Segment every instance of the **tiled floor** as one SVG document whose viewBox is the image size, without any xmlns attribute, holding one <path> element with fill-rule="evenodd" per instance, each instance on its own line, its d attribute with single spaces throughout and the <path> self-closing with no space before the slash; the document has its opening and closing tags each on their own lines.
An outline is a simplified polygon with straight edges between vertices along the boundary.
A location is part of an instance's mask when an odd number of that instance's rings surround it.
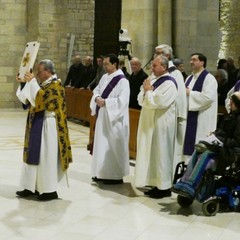
<svg viewBox="0 0 240 240">
<path fill-rule="evenodd" d="M 202 213 L 200 204 L 196 202 L 188 209 L 181 209 L 176 202 L 176 195 L 166 199 L 158 200 L 150 199 L 134 188 L 133 179 L 134 167 L 131 167 L 131 175 L 125 178 L 123 185 L 113 186 L 95 185 L 91 183 L 90 167 L 91 157 L 86 149 L 89 129 L 73 122 L 69 122 L 70 135 L 73 151 L 74 163 L 70 164 L 69 175 L 70 188 L 64 185 L 59 188 L 58 192 L 60 199 L 47 202 L 40 202 L 33 200 L 18 199 L 14 194 L 18 188 L 22 157 L 22 151 L 26 114 L 23 110 L 0 109 L 0 235 L 0 240 L 4 239 L 65 240 L 111 240 L 169 240 L 173 239 L 180 240 L 203 240 L 207 239 L 216 240 L 223 240 L 227 239 L 240 240 L 240 213 L 233 212 L 219 213 L 214 217 L 205 217 Z"/>
</svg>

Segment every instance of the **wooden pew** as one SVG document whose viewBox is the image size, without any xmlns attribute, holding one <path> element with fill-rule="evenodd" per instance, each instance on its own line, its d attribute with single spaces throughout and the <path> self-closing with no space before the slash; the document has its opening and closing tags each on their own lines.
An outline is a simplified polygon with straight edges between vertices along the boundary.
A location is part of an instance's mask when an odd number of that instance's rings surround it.
<svg viewBox="0 0 240 240">
<path fill-rule="evenodd" d="M 140 114 L 140 110 L 130 108 L 129 111 L 129 118 L 130 128 L 129 145 L 129 150 L 130 158 L 132 159 L 136 159 L 137 147 L 137 134 L 139 118 Z"/>
<path fill-rule="evenodd" d="M 85 122 L 90 122 L 90 108 L 89 106 L 92 95 L 92 91 L 83 89 L 72 88 L 70 87 L 65 87 L 66 104 L 67 112 L 67 117 L 69 117 L 84 121 Z"/>
</svg>

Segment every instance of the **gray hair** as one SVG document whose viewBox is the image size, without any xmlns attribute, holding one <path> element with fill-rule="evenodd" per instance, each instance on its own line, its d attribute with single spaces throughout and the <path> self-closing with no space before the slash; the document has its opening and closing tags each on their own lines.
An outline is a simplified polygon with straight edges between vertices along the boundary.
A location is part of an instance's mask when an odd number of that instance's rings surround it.
<svg viewBox="0 0 240 240">
<path fill-rule="evenodd" d="M 176 58 L 172 60 L 173 64 L 177 67 L 182 64 L 184 63 L 182 59 L 181 59 Z"/>
<path fill-rule="evenodd" d="M 172 47 L 169 47 L 171 46 L 164 44 L 160 44 L 162 45 L 157 45 L 159 46 L 155 47 L 155 50 L 160 49 L 162 49 L 163 53 L 164 56 L 168 54 L 170 55 L 170 59 L 172 59 L 173 52 Z"/>
<path fill-rule="evenodd" d="M 135 57 L 132 57 L 130 61 L 130 63 L 135 61 L 136 62 L 141 65 L 142 65 L 141 60 L 140 62 L 139 58 Z"/>
<path fill-rule="evenodd" d="M 55 67 L 53 62 L 52 61 L 48 59 L 43 59 L 45 60 L 41 60 L 39 63 L 39 65 L 43 65 L 45 70 L 48 70 L 52 73 L 50 74 L 55 74 Z"/>
<path fill-rule="evenodd" d="M 168 68 L 169 61 L 168 58 L 162 55 L 158 55 L 157 57 L 156 55 L 156 59 L 160 59 L 161 61 L 161 65 L 166 67 L 167 70 Z"/>
</svg>

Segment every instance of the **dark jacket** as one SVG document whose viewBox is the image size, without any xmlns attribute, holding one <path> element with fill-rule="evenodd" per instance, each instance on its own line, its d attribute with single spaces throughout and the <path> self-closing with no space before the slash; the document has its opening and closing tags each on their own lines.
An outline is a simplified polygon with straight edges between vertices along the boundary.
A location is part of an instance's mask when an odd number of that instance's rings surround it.
<svg viewBox="0 0 240 240">
<path fill-rule="evenodd" d="M 133 73 L 129 76 L 130 91 L 130 95 L 129 108 L 140 109 L 141 109 L 141 105 L 140 107 L 137 100 L 137 97 L 140 91 L 140 87 L 142 86 L 143 82 L 148 76 L 143 70 L 142 68 L 135 76 Z"/>
<path fill-rule="evenodd" d="M 77 82 L 80 75 L 81 75 L 84 68 L 84 65 L 81 63 L 77 64 L 75 64 L 71 65 L 70 69 L 69 69 L 66 80 L 64 84 L 64 86 L 70 85 L 71 86 L 75 86 L 76 82 Z"/>
<path fill-rule="evenodd" d="M 226 149 L 238 147 L 240 148 L 240 111 L 238 110 L 235 111 L 230 113 L 223 121 L 221 125 L 216 131 L 215 133 L 216 137 L 220 139 L 224 144 L 224 148 L 228 148 Z"/>
</svg>

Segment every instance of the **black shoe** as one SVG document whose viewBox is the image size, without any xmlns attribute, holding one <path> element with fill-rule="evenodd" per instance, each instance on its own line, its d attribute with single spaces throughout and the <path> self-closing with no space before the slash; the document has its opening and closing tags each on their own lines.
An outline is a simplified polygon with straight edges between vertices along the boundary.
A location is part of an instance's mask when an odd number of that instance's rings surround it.
<svg viewBox="0 0 240 240">
<path fill-rule="evenodd" d="M 157 187 L 153 187 L 153 188 L 144 192 L 144 195 L 148 195 L 153 194 L 153 193 L 158 191 L 159 189 Z"/>
<path fill-rule="evenodd" d="M 92 177 L 92 180 L 95 182 L 100 182 L 104 180 L 96 177 Z"/>
<path fill-rule="evenodd" d="M 102 179 L 102 183 L 107 185 L 122 184 L 123 184 L 123 179 L 116 180 L 112 179 Z"/>
<path fill-rule="evenodd" d="M 162 190 L 156 189 L 158 190 L 156 190 L 149 194 L 150 199 L 151 198 L 160 199 L 166 197 L 170 197 L 171 195 L 171 191 L 170 189 Z"/>
<path fill-rule="evenodd" d="M 58 195 L 56 191 L 54 192 L 48 193 L 44 193 L 40 195 L 36 198 L 38 198 L 38 200 L 42 201 L 46 201 L 56 199 L 58 199 Z"/>
<path fill-rule="evenodd" d="M 28 197 L 36 195 L 38 193 L 33 193 L 32 191 L 25 189 L 22 191 L 17 191 L 16 194 L 17 195 L 24 198 L 24 197 Z"/>
</svg>

